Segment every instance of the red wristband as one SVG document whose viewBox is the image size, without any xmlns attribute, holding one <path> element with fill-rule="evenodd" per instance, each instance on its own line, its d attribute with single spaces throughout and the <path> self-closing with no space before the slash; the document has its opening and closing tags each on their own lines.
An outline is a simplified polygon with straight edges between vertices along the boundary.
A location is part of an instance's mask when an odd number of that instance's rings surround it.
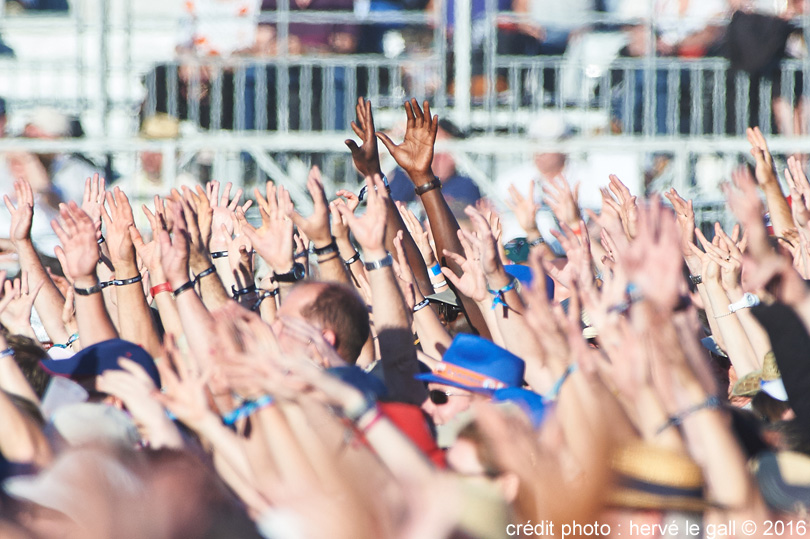
<svg viewBox="0 0 810 539">
<path fill-rule="evenodd" d="M 164 283 L 151 287 L 150 292 L 153 297 L 162 292 L 172 292 L 172 285 L 168 282 L 164 282 Z"/>
</svg>

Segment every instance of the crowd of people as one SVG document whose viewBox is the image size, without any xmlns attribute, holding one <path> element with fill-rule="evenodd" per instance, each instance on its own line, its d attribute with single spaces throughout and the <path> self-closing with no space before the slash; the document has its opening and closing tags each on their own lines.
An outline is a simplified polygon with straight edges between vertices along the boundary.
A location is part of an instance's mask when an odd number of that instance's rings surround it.
<svg viewBox="0 0 810 539">
<path fill-rule="evenodd" d="M 127 194 L 96 175 L 85 180 L 81 199 L 62 203 L 51 225 L 58 239 L 53 265 L 31 243 L 32 220 L 38 209 L 30 183 L 19 179 L 4 199 L 10 218 L 8 243 L 20 263 L 17 276 L 0 272 L 0 478 L 0 536 L 18 538 L 368 537 L 457 538 L 628 536 L 675 537 L 807 536 L 810 501 L 810 370 L 804 354 L 810 347 L 810 184 L 798 158 L 784 172 L 791 198 L 783 196 L 773 159 L 758 128 L 748 131 L 755 165 L 737 170 L 724 191 L 739 224 L 732 229 L 697 230 L 692 204 L 673 190 L 643 199 L 612 175 L 598 212 L 579 210 L 576 185 L 548 180 L 525 191 L 510 187 L 510 210 L 525 232 L 521 242 L 503 245 L 500 215 L 484 202 L 466 208 L 456 219 L 431 168 L 439 123 L 427 103 L 405 102 L 407 129 L 400 144 L 375 129 L 370 102 L 360 99 L 352 127 L 359 140 L 347 142 L 357 171 L 366 179 L 362 192 L 326 193 L 316 167 L 306 180 L 314 210 L 303 216 L 284 187 L 270 182 L 250 199 L 217 182 L 174 190 L 141 207 L 150 229 L 138 229 Z M 380 167 L 378 139 L 403 170 L 424 210 L 424 220 L 393 200 Z M 564 257 L 553 254 L 539 228 L 533 190 L 542 190 L 556 218 Z"/>
</svg>

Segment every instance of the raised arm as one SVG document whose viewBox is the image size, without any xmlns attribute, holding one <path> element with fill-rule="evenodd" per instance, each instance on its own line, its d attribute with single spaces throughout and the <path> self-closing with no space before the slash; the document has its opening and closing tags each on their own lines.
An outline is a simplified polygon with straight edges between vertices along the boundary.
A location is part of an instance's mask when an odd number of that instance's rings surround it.
<svg viewBox="0 0 810 539">
<path fill-rule="evenodd" d="M 350 139 L 345 141 L 351 151 L 355 167 L 364 177 L 383 176 L 380 165 L 377 142 L 371 102 L 360 97 L 356 106 L 357 121 L 350 124 L 355 134 L 362 140 L 362 145 L 358 147 L 356 143 Z M 407 232 L 403 238 L 403 246 L 417 282 L 422 290 L 429 290 L 430 277 L 427 268 L 419 255 L 419 250 L 414 241 L 410 236 L 400 215 L 395 209 L 394 202 L 389 198 L 385 201 L 388 206 L 385 247 L 393 253 L 393 240 L 401 229 Z"/>
<path fill-rule="evenodd" d="M 765 139 L 758 127 L 747 129 L 748 140 L 751 145 L 751 153 L 756 162 L 755 173 L 756 180 L 765 195 L 768 209 L 774 229 L 774 233 L 778 236 L 783 236 L 787 230 L 795 228 L 791 216 L 791 211 L 780 185 L 776 169 Z"/>
<path fill-rule="evenodd" d="M 17 252 L 19 258 L 20 268 L 28 273 L 30 283 L 36 285 L 41 281 L 43 284 L 34 304 L 47 333 L 54 343 L 66 343 L 70 334 L 65 327 L 60 316 L 64 302 L 64 298 L 47 273 L 34 246 L 30 236 L 34 207 L 34 197 L 30 184 L 25 180 L 17 180 L 14 185 L 17 202 L 16 208 L 8 196 L 4 196 L 4 201 L 11 215 L 11 226 L 9 236 Z"/>
<path fill-rule="evenodd" d="M 339 251 L 336 240 L 332 235 L 330 228 L 330 211 L 321 178 L 320 170 L 314 166 L 310 171 L 307 182 L 307 188 L 312 198 L 314 205 L 312 214 L 306 218 L 296 211 L 290 198 L 289 192 L 285 191 L 285 215 L 311 240 L 318 259 L 318 265 L 321 279 L 349 284 L 350 282 L 345 265 Z M 306 250 L 308 245 L 303 245 Z"/>
<path fill-rule="evenodd" d="M 428 101 L 424 102 L 424 113 L 415 100 L 405 103 L 407 122 L 405 140 L 398 146 L 384 133 L 378 131 L 377 136 L 384 144 L 396 161 L 406 172 L 415 186 L 427 213 L 437 252 L 443 254 L 445 250 L 462 255 L 463 250 L 457 236 L 459 225 L 449 206 L 441 193 L 441 182 L 433 174 L 431 168 L 438 125 L 438 116 L 431 117 Z M 474 301 L 459 293 L 466 315 L 475 329 L 486 338 L 490 336 L 483 317 L 477 308 Z M 458 274 L 461 270 L 454 261 L 448 259 L 442 255 L 442 265 L 450 268 Z M 422 280 L 417 276 L 418 281 L 422 287 Z"/>
<path fill-rule="evenodd" d="M 113 282 L 116 287 L 119 326 L 121 338 L 140 345 L 153 356 L 160 356 L 160 340 L 154 318 L 144 295 L 141 273 L 139 272 L 133 238 L 139 236 L 135 227 L 131 206 L 125 193 L 116 187 L 113 192 L 107 192 L 107 204 L 109 212 L 102 207 L 102 218 L 105 222 L 107 233 L 106 240 L 110 249 L 110 257 L 115 269 L 115 278 Z"/>
<path fill-rule="evenodd" d="M 366 213 L 361 217 L 357 217 L 344 206 L 340 210 L 345 217 L 357 241 L 362 247 L 371 290 L 374 319 L 386 381 L 390 391 L 406 402 L 421 405 L 427 396 L 423 385 L 412 378 L 419 372 L 411 330 L 411 316 L 407 309 L 393 270 L 393 256 L 386 251 L 384 241 L 389 208 L 386 202 L 387 194 L 381 177 L 365 179 L 368 190 L 368 204 Z"/>
<path fill-rule="evenodd" d="M 97 240 L 96 227 L 91 218 L 73 202 L 60 205 L 61 224 L 54 219 L 51 224 L 64 249 L 68 270 L 74 280 L 73 284 L 75 292 L 76 319 L 82 346 L 87 347 L 93 344 L 118 337 L 118 334 L 106 309 L 101 292 L 102 288 L 96 275 L 96 267 L 99 261 L 99 251 Z"/>
</svg>

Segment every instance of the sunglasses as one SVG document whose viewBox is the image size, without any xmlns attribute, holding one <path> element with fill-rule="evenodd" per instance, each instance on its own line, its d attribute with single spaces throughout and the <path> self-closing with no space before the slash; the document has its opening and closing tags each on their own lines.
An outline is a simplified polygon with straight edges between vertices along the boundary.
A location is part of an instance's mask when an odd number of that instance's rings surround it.
<svg viewBox="0 0 810 539">
<path fill-rule="evenodd" d="M 447 404 L 450 396 L 464 396 L 468 397 L 471 396 L 470 394 L 454 393 L 434 389 L 429 391 L 429 398 L 432 403 L 436 405 L 442 405 Z"/>
<path fill-rule="evenodd" d="M 462 311 L 459 307 L 443 302 L 436 302 L 438 314 L 446 323 L 450 323 L 454 322 Z"/>
</svg>

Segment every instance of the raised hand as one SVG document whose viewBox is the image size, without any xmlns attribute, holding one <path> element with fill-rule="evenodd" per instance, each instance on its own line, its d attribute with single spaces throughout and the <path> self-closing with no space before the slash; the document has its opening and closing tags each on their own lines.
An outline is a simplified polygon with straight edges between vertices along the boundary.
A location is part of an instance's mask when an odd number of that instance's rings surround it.
<svg viewBox="0 0 810 539">
<path fill-rule="evenodd" d="M 478 254 L 478 258 L 485 275 L 488 279 L 494 275 L 504 272 L 502 263 L 498 249 L 496 240 L 493 234 L 490 224 L 485 217 L 472 207 L 468 206 L 465 210 L 465 214 L 469 216 L 475 227 L 475 235 L 465 231 L 462 231 L 467 242 L 475 248 Z"/>
<path fill-rule="evenodd" d="M 661 205 L 660 199 L 654 197 L 647 208 L 643 208 L 638 211 L 637 235 L 620 261 L 630 281 L 638 285 L 645 297 L 663 309 L 673 309 L 677 303 L 683 281 L 681 273 L 680 230 L 672 213 Z"/>
<path fill-rule="evenodd" d="M 406 228 L 411 235 L 424 260 L 427 267 L 433 266 L 436 262 L 436 258 L 430 240 L 430 233 L 422 224 L 413 212 L 404 204 L 400 202 L 396 202 L 397 208 L 402 218 Z"/>
<path fill-rule="evenodd" d="M 791 198 L 793 202 L 791 206 L 792 215 L 795 223 L 799 228 L 805 228 L 810 220 L 810 184 L 803 170 L 800 162 L 794 156 L 788 157 L 788 167 L 785 171 L 785 177 L 790 189 Z"/>
<path fill-rule="evenodd" d="M 214 416 L 209 407 L 205 387 L 209 375 L 209 371 L 201 372 L 193 370 L 190 365 L 181 358 L 181 352 L 177 349 L 173 336 L 168 334 L 164 343 L 168 361 L 161 361 L 156 363 L 163 387 L 163 392 L 156 390 L 152 391 L 151 395 L 181 421 L 193 429 L 199 428 L 205 419 Z"/>
<path fill-rule="evenodd" d="M 375 133 L 371 102 L 359 96 L 356 108 L 357 122 L 351 121 L 351 128 L 361 140 L 361 147 L 352 140 L 348 139 L 344 142 L 350 149 L 355 167 L 364 177 L 376 174 L 382 176 Z"/>
<path fill-rule="evenodd" d="M 616 208 L 621 218 L 626 236 L 630 239 L 635 238 L 637 232 L 638 214 L 637 197 L 632 195 L 629 189 L 620 180 L 616 175 L 610 175 L 609 191 L 615 196 L 618 201 L 618 207 Z"/>
<path fill-rule="evenodd" d="M 209 247 L 212 252 L 226 250 L 234 231 L 234 218 L 236 209 L 240 207 L 244 213 L 252 206 L 253 201 L 249 200 L 240 206 L 243 190 L 239 187 L 231 200 L 230 195 L 233 186 L 231 182 L 226 183 L 220 197 L 220 182 L 211 180 L 206 187 L 206 197 L 213 211 L 212 220 L 212 235 Z"/>
<path fill-rule="evenodd" d="M 423 105 L 424 112 L 420 109 L 416 99 L 412 99 L 404 104 L 407 120 L 405 137 L 401 145 L 396 145 L 385 133 L 379 132 L 375 133 L 386 147 L 399 166 L 403 168 L 415 185 L 420 186 L 427 183 L 433 179 L 431 168 L 434 151 L 434 146 L 438 129 L 438 115 L 431 118 L 429 104 L 426 100 Z"/>
<path fill-rule="evenodd" d="M 175 228 L 174 233 L 170 236 L 167 230 L 160 230 L 158 235 L 159 249 L 159 255 L 165 276 L 175 289 L 189 280 L 190 239 L 186 226 L 187 221 L 182 204 L 175 202 L 170 202 L 170 209 L 174 216 Z"/>
<path fill-rule="evenodd" d="M 60 205 L 60 216 L 62 223 L 55 220 L 51 221 L 51 226 L 62 244 L 65 255 L 66 270 L 72 277 L 75 285 L 81 287 L 89 287 L 94 285 L 96 280 L 95 273 L 99 258 L 99 252 L 96 235 L 96 227 L 91 218 L 73 202 Z"/>
<path fill-rule="evenodd" d="M 86 212 L 97 226 L 99 238 L 101 237 L 101 214 L 106 198 L 106 183 L 104 178 L 100 178 L 99 174 L 94 174 L 93 178 L 86 178 L 84 192 L 81 206 L 82 210 Z"/>
<path fill-rule="evenodd" d="M 756 164 L 755 172 L 757 183 L 761 186 L 774 182 L 778 182 L 775 166 L 772 156 L 768 148 L 767 143 L 759 128 L 760 127 L 747 128 L 747 137 L 751 147 L 750 153 L 754 157 Z"/>
<path fill-rule="evenodd" d="M 30 237 L 33 215 L 34 198 L 32 189 L 27 180 L 16 180 L 14 185 L 17 204 L 16 208 L 8 196 L 4 194 L 4 202 L 10 213 L 11 217 L 11 223 L 9 237 L 12 242 L 15 246 L 21 242 L 30 241 Z"/>
<path fill-rule="evenodd" d="M 449 267 L 443 267 L 442 272 L 447 280 L 451 282 L 458 291 L 478 303 L 482 303 L 488 298 L 487 283 L 480 261 L 480 255 L 478 251 L 467 239 L 463 231 L 459 229 L 458 236 L 465 254 L 464 256 L 445 250 L 443 254 L 461 267 L 462 273 L 459 278 Z"/>
<path fill-rule="evenodd" d="M 107 235 L 106 240 L 109 247 L 111 261 L 118 272 L 131 270 L 137 267 L 134 248 L 129 228 L 134 227 L 134 218 L 128 198 L 123 191 L 116 187 L 112 192 L 106 192 L 106 199 L 109 212 L 102 206 L 101 211 L 101 217 L 107 229 Z M 122 274 L 117 277 L 123 279 L 135 276 Z"/>
<path fill-rule="evenodd" d="M 693 275 L 697 275 L 701 267 L 700 259 L 696 258 L 690 246 L 694 243 L 695 229 L 695 217 L 692 200 L 687 201 L 682 198 L 674 188 L 663 194 L 670 201 L 676 214 L 677 221 L 681 230 L 681 252 L 689 268 Z"/>
<path fill-rule="evenodd" d="M 524 197 L 512 183 L 507 190 L 510 196 L 505 203 L 515 216 L 520 226 L 527 234 L 532 232 L 539 234 L 536 219 L 536 215 L 540 208 L 540 204 L 536 203 L 534 197 L 535 183 L 533 180 L 529 186 L 528 196 Z"/>
<path fill-rule="evenodd" d="M 16 278 L 12 281 L 4 280 L 3 284 L 3 299 L 0 303 L 0 321 L 11 333 L 25 335 L 37 340 L 36 335 L 31 325 L 31 315 L 35 299 L 45 282 L 40 280 L 33 288 L 29 288 L 29 277 L 27 272 L 23 271 L 20 278 Z"/>
<path fill-rule="evenodd" d="M 262 224 L 258 229 L 254 227 L 244 219 L 244 213 L 238 208 L 237 213 L 242 223 L 243 230 L 257 252 L 277 274 L 282 274 L 290 271 L 294 265 L 293 255 L 293 221 L 284 215 L 282 201 L 286 196 L 283 186 L 276 188 L 272 182 L 268 181 L 266 185 L 266 198 L 262 196 L 258 189 L 254 191 L 262 220 Z"/>
<path fill-rule="evenodd" d="M 314 205 L 312 214 L 306 218 L 296 211 L 287 191 L 285 191 L 285 214 L 313 243 L 316 248 L 324 248 L 332 242 L 329 218 L 329 208 L 321 178 L 320 170 L 317 166 L 313 166 L 309 173 L 307 184 L 307 188 L 312 198 Z"/>
<path fill-rule="evenodd" d="M 548 205 L 559 222 L 564 223 L 573 229 L 577 227 L 581 219 L 580 211 L 578 205 L 578 197 L 579 183 L 575 184 L 572 190 L 564 177 L 559 176 L 543 182 L 542 188 L 544 195 L 544 200 Z"/>
<path fill-rule="evenodd" d="M 715 223 L 715 241 L 709 242 L 700 230 L 696 230 L 696 234 L 708 258 L 720 268 L 720 281 L 723 288 L 727 292 L 739 289 L 741 285 L 742 255 L 736 243 L 736 238 L 739 234 L 739 225 L 735 226 L 733 233 L 734 239 L 730 238 L 722 229 L 719 223 Z"/>
<path fill-rule="evenodd" d="M 362 248 L 368 260 L 376 260 L 384 258 L 386 254 L 384 242 L 385 236 L 387 209 L 386 203 L 387 195 L 385 185 L 379 176 L 365 178 L 368 194 L 368 199 L 366 213 L 360 217 L 355 216 L 347 207 L 338 206 L 338 211 L 346 220 L 355 238 Z"/>
<path fill-rule="evenodd" d="M 162 405 L 152 396 L 160 389 L 155 387 L 154 381 L 139 364 L 125 358 L 119 358 L 121 369 L 107 370 L 99 378 L 97 382 L 97 390 L 119 398 L 138 425 L 146 431 L 146 436 L 152 448 L 166 447 L 183 448 L 183 439 L 177 428 L 168 417 Z"/>
</svg>

